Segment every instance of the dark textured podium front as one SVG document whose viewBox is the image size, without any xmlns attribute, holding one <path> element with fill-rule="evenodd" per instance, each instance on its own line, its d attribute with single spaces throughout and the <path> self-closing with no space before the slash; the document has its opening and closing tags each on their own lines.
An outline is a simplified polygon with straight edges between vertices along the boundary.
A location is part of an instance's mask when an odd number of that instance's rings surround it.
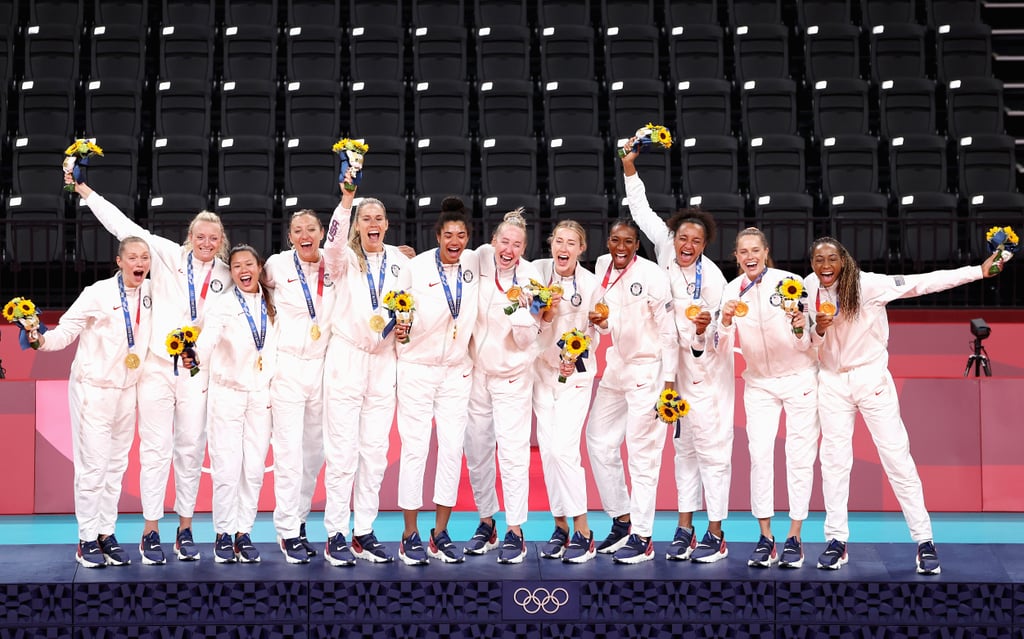
<svg viewBox="0 0 1024 639">
<path fill-rule="evenodd" d="M 811 556 L 802 570 L 753 569 L 738 555 L 712 565 L 666 562 L 661 545 L 655 561 L 631 566 L 615 565 L 606 555 L 581 566 L 540 559 L 534 546 L 523 565 L 498 566 L 494 554 L 468 558 L 464 564 L 411 567 L 400 563 L 333 568 L 318 557 L 309 565 L 288 565 L 274 545 L 260 545 L 264 563 L 257 565 L 216 565 L 209 552 L 195 564 L 170 560 L 166 566 L 133 566 L 87 570 L 73 563 L 73 546 L 0 546 L 0 637 L 423 637 L 553 637 L 675 638 L 680 637 L 1024 637 L 1024 545 L 942 545 L 943 575 L 922 578 L 913 571 L 914 547 L 907 544 L 851 544 L 851 564 L 836 572 L 815 569 Z"/>
</svg>

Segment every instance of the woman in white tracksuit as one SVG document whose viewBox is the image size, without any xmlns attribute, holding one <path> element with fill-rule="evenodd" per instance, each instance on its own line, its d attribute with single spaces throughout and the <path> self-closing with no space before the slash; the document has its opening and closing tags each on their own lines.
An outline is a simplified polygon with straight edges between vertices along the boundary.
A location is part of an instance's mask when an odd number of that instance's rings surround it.
<svg viewBox="0 0 1024 639">
<path fill-rule="evenodd" d="M 397 423 L 402 444 L 398 484 L 398 505 L 403 511 L 405 523 L 398 555 L 404 563 L 411 565 L 427 564 L 429 560 L 417 530 L 417 514 L 422 505 L 426 465 L 432 431 L 437 433 L 437 450 L 433 497 L 435 505 L 435 539 L 445 530 L 458 495 L 473 364 L 469 354 L 469 341 L 477 315 L 479 268 L 476 253 L 466 250 L 471 231 L 468 212 L 459 198 L 445 198 L 435 228 L 439 248 L 418 254 L 401 270 L 397 288 L 411 295 L 415 306 L 411 325 L 400 323 L 395 328 L 398 356 L 397 389 Z M 450 539 L 447 544 L 433 548 L 434 556 L 456 557 Z"/>
<path fill-rule="evenodd" d="M 320 246 L 325 231 L 315 211 L 304 209 L 295 212 L 289 221 L 288 240 L 293 248 L 268 257 L 265 268 L 267 286 L 273 290 L 275 308 L 280 325 L 276 372 L 270 387 L 273 422 L 271 441 L 274 455 L 274 522 L 280 547 L 288 563 L 306 564 L 317 553 L 307 540 L 305 526 L 317 480 L 324 458 L 323 429 L 324 411 L 322 382 L 325 356 L 329 339 L 329 322 L 334 306 L 337 274 L 321 256 Z"/>
<path fill-rule="evenodd" d="M 381 300 L 398 287 L 399 275 L 409 260 L 397 247 L 383 244 L 388 225 L 386 209 L 379 200 L 366 198 L 358 205 L 350 232 L 350 215 L 355 192 L 342 187 L 342 200 L 331 219 L 324 255 L 339 285 L 337 309 L 331 317 L 331 334 L 324 375 L 326 418 L 323 443 L 328 457 L 325 478 L 327 497 L 324 518 L 328 536 L 325 559 L 334 566 L 352 565 L 357 557 L 374 563 L 389 562 L 394 558 L 377 539 L 372 528 L 379 509 L 379 491 L 388 463 L 389 440 L 396 407 L 397 357 L 392 319 Z M 346 542 L 351 518 L 353 535 L 351 549 Z"/>
<path fill-rule="evenodd" d="M 263 278 L 263 262 L 256 249 L 240 244 L 230 251 L 229 264 L 236 290 L 211 305 L 195 349 L 201 368 L 208 368 L 210 379 L 208 406 L 208 446 L 213 484 L 212 516 L 216 534 L 215 559 L 216 563 L 252 563 L 261 561 L 259 553 L 252 543 L 250 534 L 256 517 L 271 434 L 271 409 L 270 388 L 277 362 L 278 331 L 283 327 L 275 319 L 276 313 L 271 294 Z"/>
<path fill-rule="evenodd" d="M 226 263 L 227 241 L 222 223 L 215 213 L 202 211 L 191 221 L 184 246 L 148 232 L 83 182 L 74 187 L 98 221 L 119 240 L 129 236 L 142 237 L 149 245 L 152 258 L 151 277 L 155 300 L 154 321 L 149 352 L 143 363 L 139 386 L 139 426 L 140 490 L 143 515 L 145 521 L 140 549 L 143 564 L 164 564 L 165 555 L 161 545 L 158 524 L 163 515 L 169 473 L 173 460 L 175 495 L 174 510 L 180 517 L 173 550 L 179 560 L 199 560 L 200 552 L 193 540 L 192 523 L 206 449 L 206 426 L 208 373 L 205 369 L 194 377 L 187 374 L 175 374 L 175 367 L 163 344 L 169 332 L 186 325 L 203 326 L 206 303 L 230 292 L 231 278 Z"/>
<path fill-rule="evenodd" d="M 533 366 L 534 377 L 533 406 L 537 421 L 537 437 L 551 512 L 555 520 L 555 531 L 541 552 L 545 558 L 562 558 L 565 563 L 583 563 L 595 557 L 595 546 L 587 515 L 587 485 L 580 447 L 583 428 L 592 397 L 593 384 L 597 369 L 598 334 L 589 320 L 589 312 L 596 304 L 597 278 L 579 264 L 578 258 L 586 249 L 585 230 L 574 220 L 561 220 L 555 227 L 549 239 L 551 258 L 533 262 L 544 284 L 561 286 L 563 293 L 554 295 L 550 310 L 542 315 L 542 328 L 538 343 L 540 354 Z M 558 343 L 562 335 L 571 330 L 578 330 L 591 338 L 587 357 L 579 357 L 576 364 L 563 360 Z M 569 517 L 573 520 L 574 531 L 570 536 Z"/>
<path fill-rule="evenodd" d="M 735 386 L 733 357 L 730 351 L 717 352 L 707 335 L 713 334 L 712 313 L 717 312 L 726 282 L 718 266 L 704 254 L 705 246 L 713 240 L 716 228 L 713 216 L 696 208 L 681 209 L 666 222 L 652 210 L 646 198 L 644 186 L 635 168 L 636 152 L 630 151 L 622 159 L 625 186 L 631 215 L 654 246 L 659 265 L 666 271 L 672 289 L 673 313 L 678 334 L 678 370 L 674 371 L 677 388 L 690 405 L 689 414 L 683 418 L 678 437 L 673 438 L 678 518 L 676 532 L 665 556 L 670 560 L 692 560 L 707 563 L 728 556 L 721 522 L 727 518 L 730 486 Z M 698 544 L 693 525 L 693 513 L 702 507 L 702 496 L 710 526 Z M 621 526 L 614 536 L 621 538 L 626 532 Z"/>
<path fill-rule="evenodd" d="M 599 331 L 611 333 L 611 344 L 606 353 L 606 365 L 587 423 L 587 445 L 594 476 L 604 509 L 613 519 L 612 532 L 605 541 L 604 552 L 612 552 L 608 543 L 611 538 L 619 538 L 613 559 L 617 562 L 632 563 L 653 559 L 652 537 L 657 487 L 667 427 L 656 418 L 655 407 L 662 390 L 674 386 L 678 357 L 678 340 L 672 314 L 671 288 L 664 270 L 656 264 L 636 255 L 639 244 L 638 230 L 631 220 L 617 220 L 611 227 L 607 244 L 610 253 L 597 258 L 595 273 L 599 279 L 598 296 L 607 307 L 608 316 L 593 310 L 589 316 Z M 625 438 L 632 489 L 627 491 L 620 448 Z M 622 541 L 618 530 L 630 531 L 630 524 L 633 532 Z"/>
<path fill-rule="evenodd" d="M 820 453 L 823 492 L 826 510 L 825 533 L 828 545 L 818 560 L 818 568 L 838 569 L 847 562 L 849 477 L 853 462 L 852 438 L 856 413 L 860 412 L 876 446 L 883 467 L 907 521 L 913 540 L 918 543 L 917 572 L 937 575 L 941 570 L 933 541 L 930 518 L 924 503 L 922 484 L 910 451 L 907 430 L 901 418 L 896 388 L 888 368 L 888 324 L 885 306 L 891 301 L 937 292 L 995 275 L 989 272 L 995 256 L 991 256 L 980 266 L 970 266 L 915 275 L 890 276 L 861 272 L 855 260 L 837 239 L 823 237 L 812 243 L 811 265 L 814 272 L 805 279 L 809 302 L 816 308 L 813 338 L 818 347 L 819 369 L 819 415 L 822 438 Z M 827 303 L 838 309 L 832 313 L 822 312 Z"/>
<path fill-rule="evenodd" d="M 802 283 L 801 277 L 770 267 L 769 248 L 764 234 L 756 228 L 746 228 L 737 235 L 735 255 L 742 274 L 726 286 L 719 325 L 719 349 L 730 355 L 738 336 L 746 365 L 744 373 L 744 401 L 751 466 L 750 488 L 752 513 L 759 522 L 761 536 L 748 561 L 749 566 L 768 567 L 777 562 L 783 567 L 798 568 L 803 562 L 801 527 L 808 514 L 819 433 L 817 410 L 817 375 L 816 354 L 812 346 L 806 304 L 799 310 L 785 310 L 778 288 L 783 281 L 789 279 Z M 771 529 L 771 518 L 774 514 L 774 449 L 782 408 L 786 414 L 786 455 L 787 485 L 791 523 L 780 558 Z"/>
<path fill-rule="evenodd" d="M 521 526 L 528 516 L 530 444 L 532 420 L 533 365 L 539 328 L 539 317 L 531 311 L 532 297 L 522 288 L 542 277 L 531 264 L 521 259 L 526 247 L 526 224 L 520 209 L 508 213 L 493 233 L 491 244 L 478 248 L 480 277 L 478 313 L 470 345 L 474 362 L 473 381 L 469 404 L 469 418 L 465 439 L 465 454 L 469 476 L 481 522 L 477 532 L 464 549 L 468 554 L 483 554 L 489 550 L 495 524 L 493 516 L 498 510 L 496 483 L 495 446 L 501 469 L 507 531 L 498 556 L 498 563 L 521 563 L 527 554 Z M 509 313 L 505 308 L 517 307 Z"/>
<path fill-rule="evenodd" d="M 38 342 L 40 351 L 58 351 L 79 340 L 69 377 L 68 392 L 73 451 L 75 508 L 79 537 L 76 559 L 85 568 L 131 564 L 129 556 L 119 545 L 114 535 L 118 502 L 134 434 L 137 402 L 136 386 L 144 371 L 139 366 L 146 355 L 153 327 L 151 285 L 146 279 L 151 261 L 149 246 L 142 238 L 129 236 L 121 240 L 116 261 L 119 269 L 118 275 L 89 285 L 61 318 L 59 324 L 44 335 L 30 333 L 29 342 Z"/>
</svg>

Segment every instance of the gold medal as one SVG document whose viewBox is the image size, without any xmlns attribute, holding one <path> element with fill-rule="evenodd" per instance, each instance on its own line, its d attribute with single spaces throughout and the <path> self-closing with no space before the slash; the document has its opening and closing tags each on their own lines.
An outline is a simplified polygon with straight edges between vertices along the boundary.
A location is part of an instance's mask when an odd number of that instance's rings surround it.
<svg viewBox="0 0 1024 639">
<path fill-rule="evenodd" d="M 509 301 L 514 303 L 518 301 L 520 297 L 521 293 L 521 289 L 517 286 L 513 286 L 506 292 L 506 296 Z"/>
<path fill-rule="evenodd" d="M 603 319 L 607 319 L 609 314 L 609 307 L 603 302 L 599 302 L 595 305 L 594 312 L 600 315 Z"/>
<path fill-rule="evenodd" d="M 263 369 L 263 364 L 262 355 L 259 355 L 257 360 L 256 367 L 258 371 L 262 371 Z"/>
<path fill-rule="evenodd" d="M 132 370 L 137 369 L 140 365 L 141 361 L 138 355 L 133 353 L 129 353 L 125 359 L 125 364 L 127 368 Z"/>
<path fill-rule="evenodd" d="M 734 315 L 737 317 L 743 317 L 747 315 L 749 308 L 745 302 L 741 301 L 737 301 L 734 311 Z"/>
<path fill-rule="evenodd" d="M 314 324 L 311 328 L 310 333 L 312 340 L 317 341 L 321 336 L 321 332 L 318 324 Z"/>
<path fill-rule="evenodd" d="M 371 330 L 375 333 L 382 333 L 386 326 L 386 322 L 384 318 L 379 315 L 375 314 L 370 316 L 369 322 L 369 326 Z"/>
<path fill-rule="evenodd" d="M 560 284 L 554 283 L 549 288 L 552 294 L 561 295 L 564 293 L 564 290 Z"/>
<path fill-rule="evenodd" d="M 691 320 L 695 320 L 702 310 L 700 306 L 695 304 L 690 304 L 685 310 L 685 315 L 687 319 Z"/>
<path fill-rule="evenodd" d="M 836 305 L 829 301 L 826 301 L 820 304 L 820 312 L 827 315 L 835 315 L 837 310 Z"/>
</svg>

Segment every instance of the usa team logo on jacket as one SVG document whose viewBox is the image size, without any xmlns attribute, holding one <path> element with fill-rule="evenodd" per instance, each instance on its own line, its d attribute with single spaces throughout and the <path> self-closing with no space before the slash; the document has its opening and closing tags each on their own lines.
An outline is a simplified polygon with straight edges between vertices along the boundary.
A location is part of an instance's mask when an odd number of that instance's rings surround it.
<svg viewBox="0 0 1024 639">
<path fill-rule="evenodd" d="M 397 264 L 392 264 L 390 269 L 392 274 L 394 277 L 398 277 L 400 272 L 400 266 Z"/>
<path fill-rule="evenodd" d="M 463 274 L 463 279 L 465 283 L 469 283 L 473 281 L 474 277 L 474 273 L 470 270 L 466 270 Z"/>
<path fill-rule="evenodd" d="M 634 296 L 639 296 L 643 292 L 643 288 L 642 284 L 638 282 L 633 282 L 630 287 L 630 293 Z"/>
<path fill-rule="evenodd" d="M 213 279 L 210 284 L 210 290 L 215 293 L 219 293 L 223 290 L 224 284 L 218 279 Z"/>
<path fill-rule="evenodd" d="M 334 283 L 331 278 L 330 274 L 325 272 L 323 280 L 325 288 L 326 287 L 331 287 L 335 284 Z"/>
<path fill-rule="evenodd" d="M 570 301 L 573 306 L 577 307 L 581 306 L 582 302 L 582 298 L 579 293 L 575 293 L 571 298 Z"/>
<path fill-rule="evenodd" d="M 142 306 L 147 309 L 151 308 L 152 301 L 150 296 L 147 295 L 143 297 L 142 302 Z"/>
</svg>

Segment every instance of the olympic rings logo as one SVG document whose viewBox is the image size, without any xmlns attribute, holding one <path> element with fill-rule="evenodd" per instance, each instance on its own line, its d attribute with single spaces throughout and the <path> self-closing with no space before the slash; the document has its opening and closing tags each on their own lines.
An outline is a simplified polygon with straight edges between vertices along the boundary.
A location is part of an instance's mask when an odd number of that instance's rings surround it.
<svg viewBox="0 0 1024 639">
<path fill-rule="evenodd" d="M 569 593 L 565 588 L 559 587 L 549 591 L 547 588 L 540 587 L 533 590 L 520 586 L 513 594 L 513 601 L 527 613 L 531 615 L 543 612 L 550 615 L 555 613 L 569 602 Z"/>
</svg>

